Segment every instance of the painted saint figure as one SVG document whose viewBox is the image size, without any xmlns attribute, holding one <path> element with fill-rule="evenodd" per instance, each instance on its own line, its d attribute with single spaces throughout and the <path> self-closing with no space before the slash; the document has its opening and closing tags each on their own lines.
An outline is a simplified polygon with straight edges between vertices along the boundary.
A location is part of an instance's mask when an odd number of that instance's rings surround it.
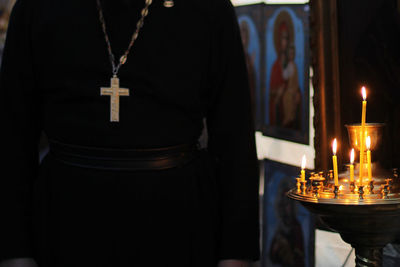
<svg viewBox="0 0 400 267">
<path fill-rule="evenodd" d="M 277 58 L 274 63 L 271 70 L 270 86 L 269 111 L 270 125 L 275 126 L 280 126 L 282 123 L 282 115 L 283 111 L 282 102 L 282 98 L 285 88 L 286 84 L 285 80 L 283 76 L 283 69 L 286 64 L 287 60 L 287 49 L 289 40 L 289 36 L 288 29 L 286 22 L 282 22 L 279 26 L 278 35 L 278 41 L 279 45 L 276 49 L 277 54 Z"/>
<path fill-rule="evenodd" d="M 301 129 L 301 92 L 300 90 L 298 72 L 295 60 L 295 46 L 292 39 L 294 39 L 293 32 L 291 35 L 288 24 L 292 22 L 285 20 L 279 23 L 277 34 L 275 37 L 278 40 L 274 40 L 277 57 L 271 69 L 270 86 L 269 117 L 271 126 L 279 126 L 285 128 L 299 130 Z"/>
<path fill-rule="evenodd" d="M 301 92 L 299 86 L 298 76 L 298 72 L 296 64 L 294 61 L 295 55 L 295 45 L 291 44 L 288 50 L 288 61 L 286 66 L 283 72 L 283 77 L 286 83 L 286 87 L 283 94 L 282 99 L 282 126 L 286 128 L 297 129 L 301 129 L 301 119 L 300 115 L 301 109 Z"/>
</svg>

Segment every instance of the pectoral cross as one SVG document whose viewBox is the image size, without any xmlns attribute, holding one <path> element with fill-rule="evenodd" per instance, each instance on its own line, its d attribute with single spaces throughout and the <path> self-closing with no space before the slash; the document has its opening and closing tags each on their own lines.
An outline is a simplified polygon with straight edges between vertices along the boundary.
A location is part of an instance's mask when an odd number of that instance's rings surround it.
<svg viewBox="0 0 400 267">
<path fill-rule="evenodd" d="M 119 87 L 119 79 L 115 74 L 114 76 L 111 80 L 111 87 L 109 88 L 101 88 L 101 93 L 100 91 L 101 96 L 110 96 L 110 121 L 113 122 L 119 122 L 120 97 L 121 96 L 129 96 L 129 89 Z"/>
</svg>

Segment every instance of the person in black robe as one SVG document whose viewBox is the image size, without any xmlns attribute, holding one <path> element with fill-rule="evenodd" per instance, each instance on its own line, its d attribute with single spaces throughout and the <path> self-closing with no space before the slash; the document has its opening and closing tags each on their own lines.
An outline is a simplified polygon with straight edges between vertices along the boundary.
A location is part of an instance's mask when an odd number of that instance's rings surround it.
<svg viewBox="0 0 400 267">
<path fill-rule="evenodd" d="M 245 59 L 234 9 L 228 0 L 174 0 L 175 6 L 166 8 L 163 0 L 154 0 L 139 36 L 119 74 L 121 87 L 130 89 L 130 97 L 120 97 L 120 122 L 110 122 L 110 97 L 100 96 L 100 88 L 110 85 L 111 68 L 95 0 L 38 0 L 17 0 L 11 16 L 0 75 L 3 140 L 0 186 L 0 261 L 16 266 L 35 261 L 39 267 L 122 266 L 246 266 L 246 262 L 259 258 L 258 193 L 258 170 Z M 78 148 L 125 149 L 153 149 L 197 142 L 202 131 L 204 117 L 207 123 L 208 148 L 186 164 L 164 170 L 128 171 L 112 171 L 68 164 L 58 159 L 51 150 L 39 165 L 37 144 L 41 132 L 45 133 L 48 139 Z M 146 1 L 102 0 L 104 15 L 114 55 L 123 55 Z"/>
</svg>

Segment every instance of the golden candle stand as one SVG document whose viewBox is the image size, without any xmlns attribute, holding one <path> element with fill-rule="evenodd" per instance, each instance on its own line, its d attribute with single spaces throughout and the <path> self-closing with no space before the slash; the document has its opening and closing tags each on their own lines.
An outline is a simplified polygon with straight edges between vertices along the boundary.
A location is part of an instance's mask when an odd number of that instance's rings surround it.
<svg viewBox="0 0 400 267">
<path fill-rule="evenodd" d="M 291 190 L 287 194 L 289 198 L 299 201 L 305 207 L 312 212 L 320 216 L 322 221 L 331 229 L 339 233 L 344 241 L 350 244 L 355 249 L 356 257 L 356 266 L 382 266 L 382 250 L 385 245 L 394 241 L 400 232 L 400 180 L 396 169 L 391 172 L 379 170 L 374 167 L 372 180 L 364 179 L 362 185 L 359 185 L 359 180 L 355 179 L 354 183 L 350 183 L 348 172 L 339 175 L 339 186 L 334 185 L 332 172 L 324 173 L 314 173 L 305 181 L 297 180 L 297 187 Z M 365 130 L 371 138 L 371 150 L 377 149 L 382 139 L 383 124 L 367 124 Z M 356 149 L 359 149 L 357 137 L 360 137 L 361 125 L 347 125 L 351 145 Z M 357 172 L 355 178 L 359 177 Z M 373 165 L 378 166 L 375 162 Z"/>
</svg>

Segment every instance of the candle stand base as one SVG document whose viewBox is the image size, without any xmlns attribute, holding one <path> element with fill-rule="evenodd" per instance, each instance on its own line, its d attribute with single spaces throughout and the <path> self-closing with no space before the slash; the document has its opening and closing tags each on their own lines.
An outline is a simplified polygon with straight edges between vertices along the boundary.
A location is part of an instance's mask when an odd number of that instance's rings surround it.
<svg viewBox="0 0 400 267">
<path fill-rule="evenodd" d="M 356 257 L 355 259 L 356 267 L 377 267 L 382 266 L 383 250 L 383 248 L 379 247 L 380 248 L 366 247 L 356 247 L 355 250 Z"/>
<path fill-rule="evenodd" d="M 400 232 L 399 224 L 400 226 L 400 195 L 397 193 L 392 194 L 389 199 L 384 199 L 381 195 L 377 196 L 366 194 L 363 199 L 359 199 L 355 193 L 353 198 L 347 197 L 339 192 L 340 198 L 335 199 L 332 191 L 330 198 L 322 198 L 316 199 L 313 195 L 303 196 L 296 194 L 296 188 L 288 192 L 289 197 L 298 201 L 306 208 L 320 217 L 323 223 L 331 229 L 339 233 L 342 239 L 356 249 L 356 266 L 370 267 L 368 266 L 378 267 L 382 266 L 382 250 L 385 245 L 394 241 Z M 319 197 L 323 197 L 322 193 Z"/>
</svg>

